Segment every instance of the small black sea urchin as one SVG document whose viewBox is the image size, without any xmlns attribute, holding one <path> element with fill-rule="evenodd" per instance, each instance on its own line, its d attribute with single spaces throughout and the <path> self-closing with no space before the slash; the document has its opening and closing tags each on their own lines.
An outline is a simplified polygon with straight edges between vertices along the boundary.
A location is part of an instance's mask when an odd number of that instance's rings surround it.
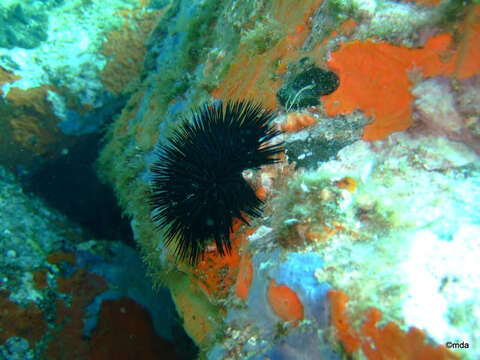
<svg viewBox="0 0 480 360">
<path fill-rule="evenodd" d="M 193 113 L 192 121 L 185 120 L 164 145 L 158 146 L 155 151 L 156 159 L 151 168 L 152 176 L 152 191 L 151 200 L 153 220 L 159 228 L 165 228 L 165 241 L 167 246 L 175 242 L 175 255 L 181 260 L 188 260 L 193 266 L 203 255 L 206 247 L 210 241 L 214 240 L 218 251 L 222 256 L 231 252 L 229 233 L 232 229 L 233 219 L 238 218 L 248 224 L 242 213 L 250 217 L 260 217 L 262 202 L 242 176 L 244 169 L 257 169 L 263 165 L 272 164 L 278 161 L 276 155 L 283 150 L 282 144 L 271 144 L 267 142 L 280 133 L 269 125 L 273 117 L 270 111 L 262 109 L 261 105 L 246 101 L 239 101 L 206 105 Z"/>
</svg>

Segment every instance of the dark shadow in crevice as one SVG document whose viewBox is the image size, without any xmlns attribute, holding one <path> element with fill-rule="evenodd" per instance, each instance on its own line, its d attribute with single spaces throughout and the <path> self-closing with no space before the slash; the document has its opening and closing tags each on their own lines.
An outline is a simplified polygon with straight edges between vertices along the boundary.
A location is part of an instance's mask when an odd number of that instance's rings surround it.
<svg viewBox="0 0 480 360">
<path fill-rule="evenodd" d="M 100 182 L 94 167 L 94 163 L 98 156 L 101 144 L 101 134 L 87 136 L 78 144 L 69 149 L 67 153 L 54 161 L 43 164 L 37 169 L 21 178 L 23 187 L 26 192 L 44 199 L 50 207 L 58 210 L 83 227 L 87 234 L 99 239 L 121 241 L 131 246 L 135 246 L 129 220 L 123 216 L 120 208 L 117 203 L 111 187 Z"/>
</svg>

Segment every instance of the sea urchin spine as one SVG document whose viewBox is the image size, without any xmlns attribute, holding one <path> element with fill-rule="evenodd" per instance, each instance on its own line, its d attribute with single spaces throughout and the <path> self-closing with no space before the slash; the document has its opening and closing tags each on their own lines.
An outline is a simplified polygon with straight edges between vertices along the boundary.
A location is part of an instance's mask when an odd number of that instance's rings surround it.
<svg viewBox="0 0 480 360">
<path fill-rule="evenodd" d="M 168 140 L 166 144 L 158 146 L 155 151 L 156 158 L 151 168 L 152 178 L 152 193 L 151 198 L 152 218 L 158 227 L 165 229 L 164 237 L 166 245 L 175 244 L 175 255 L 181 260 L 188 260 L 190 264 L 195 264 L 204 253 L 206 247 L 213 239 L 220 255 L 230 254 L 231 248 L 229 234 L 232 229 L 233 219 L 238 218 L 248 224 L 242 213 L 250 217 L 260 217 L 262 202 L 242 176 L 242 172 L 247 169 L 257 169 L 263 165 L 272 164 L 278 161 L 277 154 L 283 150 L 282 143 L 272 144 L 268 142 L 280 133 L 270 125 L 273 116 L 272 112 L 262 109 L 261 105 L 246 101 L 207 104 L 193 114 L 191 121 L 185 120 Z"/>
</svg>

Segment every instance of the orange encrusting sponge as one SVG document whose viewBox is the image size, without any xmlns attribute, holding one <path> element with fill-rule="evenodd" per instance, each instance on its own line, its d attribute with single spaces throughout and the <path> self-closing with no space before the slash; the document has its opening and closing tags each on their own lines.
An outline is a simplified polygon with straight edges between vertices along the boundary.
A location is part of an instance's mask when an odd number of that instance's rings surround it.
<svg viewBox="0 0 480 360">
<path fill-rule="evenodd" d="M 216 98 L 224 98 L 237 99 L 252 98 L 262 102 L 265 108 L 275 109 L 278 105 L 276 94 L 281 84 L 279 76 L 285 72 L 287 64 L 302 58 L 301 48 L 309 34 L 309 19 L 323 0 L 305 0 L 300 2 L 289 0 L 278 0 L 273 2 L 270 11 L 274 19 L 281 24 L 286 31 L 285 36 L 264 52 L 255 54 L 250 53 L 246 45 L 242 44 L 238 50 L 238 54 L 232 63 L 228 72 L 219 85 L 211 94 Z"/>
<path fill-rule="evenodd" d="M 291 321 L 296 326 L 298 322 L 304 318 L 304 307 L 296 293 L 285 285 L 277 285 L 275 280 L 271 280 L 270 284 L 267 291 L 267 297 L 270 305 L 275 314 L 285 321 Z"/>
<path fill-rule="evenodd" d="M 263 186 L 261 186 L 257 188 L 255 194 L 256 192 L 256 196 L 261 200 L 264 200 L 266 198 L 267 194 L 267 189 Z"/>
<path fill-rule="evenodd" d="M 411 103 L 413 98 L 410 92 L 411 82 L 408 76 L 408 71 L 420 70 L 425 78 L 441 75 L 453 75 L 459 78 L 465 78 L 480 72 L 480 52 L 475 44 L 480 40 L 480 24 L 470 24 L 468 31 L 468 40 L 463 42 L 455 52 L 452 35 L 446 34 L 441 34 L 429 39 L 423 49 L 411 49 L 382 42 L 367 41 L 363 42 L 358 41 L 342 44 L 339 49 L 331 54 L 331 59 L 328 63 L 330 68 L 340 77 L 340 86 L 335 92 L 323 98 L 327 114 L 331 116 L 341 113 L 348 113 L 358 109 L 362 110 L 366 115 L 374 117 L 374 122 L 365 127 L 363 139 L 369 141 L 383 139 L 391 133 L 407 129 L 411 124 Z"/>
<path fill-rule="evenodd" d="M 340 188 L 348 190 L 350 193 L 354 193 L 357 187 L 358 183 L 355 179 L 352 178 L 347 176 L 338 181 L 335 182 L 335 185 Z"/>
<path fill-rule="evenodd" d="M 281 129 L 284 131 L 293 132 L 297 132 L 301 130 L 306 127 L 314 125 L 316 123 L 315 119 L 312 115 L 305 113 L 288 113 L 286 123 L 281 124 Z"/>
<path fill-rule="evenodd" d="M 382 319 L 381 313 L 378 309 L 372 308 L 366 311 L 364 315 L 365 320 L 358 331 L 352 328 L 345 311 L 346 305 L 349 300 L 348 296 L 340 290 L 330 290 L 328 294 L 331 307 L 331 322 L 335 329 L 337 337 L 342 343 L 346 352 L 351 353 L 360 349 L 367 359 L 374 360 L 392 359 L 413 360 L 458 360 L 459 356 L 449 350 L 443 345 L 435 346 L 425 343 L 426 335 L 423 331 L 412 327 L 407 332 L 403 332 L 398 325 L 392 322 L 388 322 L 385 326 L 379 328 L 375 325 Z"/>
<path fill-rule="evenodd" d="M 243 240 L 256 230 L 251 228 L 240 231 L 241 221 L 235 218 L 233 225 L 233 230 L 230 234 L 230 239 L 232 246 L 232 252 L 223 257 L 219 256 L 213 242 L 212 245 L 212 251 L 207 251 L 203 259 L 197 264 L 195 268 L 188 268 L 192 273 L 192 281 L 200 286 L 208 296 L 212 296 L 215 298 L 222 298 L 226 297 L 235 280 L 234 274 L 236 274 L 240 264 L 241 258 L 239 254 L 239 250 Z"/>
<path fill-rule="evenodd" d="M 248 296 L 250 289 L 253 277 L 253 266 L 251 260 L 245 254 L 240 261 L 240 267 L 235 286 L 235 293 L 240 299 L 246 300 Z"/>
</svg>

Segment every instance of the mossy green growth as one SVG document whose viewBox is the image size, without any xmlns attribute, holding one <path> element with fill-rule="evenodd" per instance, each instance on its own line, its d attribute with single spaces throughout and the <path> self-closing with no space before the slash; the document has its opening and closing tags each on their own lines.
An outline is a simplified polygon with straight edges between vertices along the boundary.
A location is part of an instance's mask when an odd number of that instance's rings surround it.
<svg viewBox="0 0 480 360">
<path fill-rule="evenodd" d="M 181 0 L 174 0 L 165 15 L 156 26 L 150 38 L 146 43 L 147 48 L 154 47 L 168 35 L 175 37 L 177 33 L 182 44 L 169 55 L 169 60 L 161 65 L 161 69 L 156 69 L 155 51 L 147 55 L 146 62 L 146 71 L 156 70 L 156 74 L 145 74 L 157 79 L 154 82 L 156 106 L 161 119 L 171 101 L 184 94 L 187 90 L 197 85 L 193 82 L 197 79 L 192 76 L 192 72 L 205 61 L 214 38 L 213 28 L 224 5 L 223 2 L 212 0 L 205 1 L 198 6 L 193 17 L 188 13 L 184 15 L 181 11 Z"/>
<path fill-rule="evenodd" d="M 133 95 L 121 115 L 112 125 L 105 136 L 107 144 L 101 153 L 97 165 L 103 180 L 112 183 L 121 205 L 129 216 L 134 216 L 147 201 L 145 195 L 148 191 L 148 186 L 140 175 L 146 171 L 145 155 L 153 150 L 154 143 L 158 136 L 168 136 L 168 132 L 175 127 L 176 121 L 164 122 L 165 116 L 173 100 L 189 91 L 189 96 L 184 98 L 183 109 L 175 115 L 176 120 L 182 119 L 182 113 L 188 116 L 189 109 L 199 105 L 210 97 L 208 91 L 215 87 L 236 53 L 240 39 L 240 32 L 235 30 L 236 25 L 245 28 L 248 22 L 255 21 L 262 16 L 261 9 L 265 9 L 258 1 L 245 1 L 240 4 L 234 1 L 221 2 L 214 0 L 208 0 L 199 5 L 193 18 L 189 12 L 181 12 L 185 4 L 180 0 L 173 0 L 169 6 L 165 14 L 155 28 L 146 44 L 148 50 L 146 59 L 143 83 L 138 89 L 138 93 Z M 159 54 L 156 46 L 169 36 L 174 37 L 178 35 L 183 39 L 178 47 L 173 49 L 168 61 L 157 64 L 156 58 Z M 206 60 L 210 53 L 217 51 L 219 59 L 212 73 L 205 76 L 195 72 Z M 233 8 L 237 9 L 232 13 Z"/>
<path fill-rule="evenodd" d="M 345 20 L 350 16 L 354 15 L 356 6 L 359 6 L 354 1 L 348 0 L 327 0 L 326 5 L 326 11 L 329 15 L 337 20 L 337 24 Z M 381 2 L 378 0 L 378 6 L 381 6 Z"/>
<path fill-rule="evenodd" d="M 30 6 L 26 6 L 20 3 L 14 3 L 7 7 L 0 6 L 0 48 L 4 48 L 11 49 L 15 47 L 30 49 L 37 47 L 43 41 L 47 40 L 48 20 L 48 8 L 43 8 L 43 12 Z"/>
<path fill-rule="evenodd" d="M 146 75 L 146 82 L 152 90 L 149 101 L 154 110 L 146 116 L 135 115 L 131 117 L 128 107 L 135 108 L 144 106 L 139 99 L 129 103 L 126 108 L 127 114 L 116 121 L 106 135 L 107 145 L 100 155 L 98 166 L 101 174 L 113 184 L 121 204 L 130 216 L 135 210 L 135 200 L 130 195 L 134 192 L 131 188 L 134 181 L 145 168 L 145 164 L 138 161 L 143 157 L 143 153 L 151 151 L 154 145 L 151 139 L 157 139 L 158 126 L 162 121 L 171 101 L 184 93 L 192 86 L 192 76 L 188 73 L 204 60 L 207 48 L 212 40 L 211 28 L 215 22 L 223 3 L 213 0 L 206 1 L 199 5 L 194 17 L 180 15 L 181 1 L 175 0 L 169 7 L 165 15 L 157 25 L 147 43 L 147 48 L 153 46 L 169 33 L 184 33 L 184 41 L 171 55 L 171 61 L 162 65 L 161 69 Z M 152 71 L 155 62 L 153 58 L 147 58 L 146 69 Z M 192 103 L 197 99 L 189 99 Z M 143 131 L 139 137 L 139 130 Z"/>
<path fill-rule="evenodd" d="M 474 305 L 470 304 L 466 306 L 464 304 L 458 305 L 458 304 L 454 306 L 450 306 L 448 309 L 448 319 L 450 323 L 452 325 L 457 327 L 467 322 L 474 310 Z"/>
<path fill-rule="evenodd" d="M 453 22 L 460 21 L 467 15 L 468 11 L 474 11 L 470 6 L 474 6 L 480 2 L 479 0 L 461 0 L 463 1 L 455 0 L 450 0 L 448 1 L 443 1 L 436 7 L 435 12 L 436 22 L 441 25 L 445 26 Z"/>
<path fill-rule="evenodd" d="M 197 10 L 194 16 L 179 16 L 184 0 L 178 0 L 173 2 L 153 32 L 146 46 L 148 55 L 143 76 L 143 82 L 109 130 L 106 136 L 106 145 L 101 154 L 97 164 L 103 179 L 113 185 L 120 204 L 131 221 L 135 236 L 148 271 L 156 284 L 167 286 L 175 293 L 180 295 L 188 290 L 188 296 L 195 299 L 195 306 L 200 314 L 208 314 L 213 320 L 212 336 L 220 335 L 223 324 L 219 305 L 198 289 L 198 284 L 192 283 L 190 272 L 173 261 L 164 245 L 161 229 L 156 229 L 151 219 L 151 209 L 149 204 L 150 190 L 148 179 L 148 167 L 150 163 L 154 144 L 159 136 L 166 137 L 184 115 L 188 116 L 190 109 L 211 98 L 209 91 L 216 86 L 234 58 L 240 45 L 241 29 L 252 28 L 264 17 L 264 8 L 259 1 L 226 1 L 206 0 Z M 253 33 L 245 33 L 246 38 L 252 41 L 252 51 L 261 51 L 266 46 L 274 46 L 275 39 L 265 45 L 267 31 L 279 31 L 279 25 L 267 20 L 266 28 L 260 27 Z M 171 48 L 166 61 L 159 61 L 162 41 L 173 34 L 181 40 L 176 47 Z M 208 58 L 213 64 L 211 72 L 202 71 Z M 173 104 L 181 104 L 180 108 L 170 112 Z M 265 34 L 260 37 L 258 32 Z"/>
<path fill-rule="evenodd" d="M 186 34 L 185 48 L 183 52 L 186 57 L 185 60 L 187 69 L 191 71 L 191 67 L 203 62 L 206 55 L 205 49 L 209 47 L 213 41 L 212 36 L 212 30 L 222 7 L 222 2 L 220 1 L 211 0 L 202 3 L 196 11 L 194 17 L 188 20 L 188 24 L 186 28 Z"/>
<path fill-rule="evenodd" d="M 204 72 L 202 77 L 198 78 L 195 84 L 196 87 L 210 94 L 220 84 L 221 80 L 228 72 L 231 64 L 236 57 L 239 51 L 247 51 L 253 55 L 263 53 L 278 42 L 281 36 L 284 32 L 282 25 L 277 22 L 268 15 L 268 10 L 270 7 L 271 0 L 230 0 L 223 2 L 223 6 L 218 12 L 218 17 L 211 35 L 212 41 L 210 50 L 208 53 L 208 60 L 203 64 L 207 67 L 210 66 L 210 70 Z"/>
<path fill-rule="evenodd" d="M 241 40 L 241 44 L 245 45 L 247 51 L 251 53 L 252 55 L 261 54 L 265 52 L 277 44 L 279 40 L 285 36 L 285 31 L 279 22 L 267 15 L 266 17 L 257 21 L 253 29 L 248 30 L 243 33 Z"/>
</svg>

